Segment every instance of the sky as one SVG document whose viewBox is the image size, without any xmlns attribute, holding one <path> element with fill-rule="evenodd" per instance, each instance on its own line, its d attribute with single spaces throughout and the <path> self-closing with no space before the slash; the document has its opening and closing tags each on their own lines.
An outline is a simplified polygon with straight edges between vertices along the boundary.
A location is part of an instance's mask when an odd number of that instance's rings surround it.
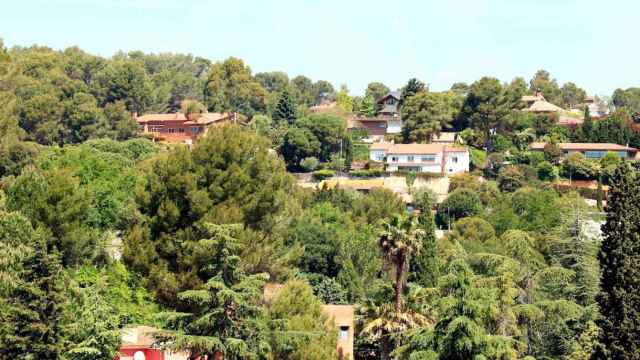
<svg viewBox="0 0 640 360">
<path fill-rule="evenodd" d="M 370 81 L 380 81 L 393 89 L 403 86 L 409 78 L 416 77 L 427 83 L 433 91 L 445 90 L 458 81 L 470 83 L 484 76 L 494 76 L 505 82 L 519 75 L 529 80 L 538 69 L 546 69 L 561 84 L 572 80 L 590 94 L 609 95 L 617 88 L 640 86 L 640 28 L 637 24 L 640 5 L 639 0 L 417 0 L 413 1 L 293 0 L 234 0 L 216 1 L 194 0 L 3 0 L 0 6 L 0 36 L 7 46 L 45 45 L 57 49 L 78 46 L 88 52 L 108 57 L 119 51 L 170 52 L 188 53 L 217 61 L 233 56 L 242 58 L 254 72 L 285 71 L 291 76 L 304 75 L 316 80 L 328 80 L 336 86 L 346 83 L 352 94 L 362 94 Z"/>
</svg>

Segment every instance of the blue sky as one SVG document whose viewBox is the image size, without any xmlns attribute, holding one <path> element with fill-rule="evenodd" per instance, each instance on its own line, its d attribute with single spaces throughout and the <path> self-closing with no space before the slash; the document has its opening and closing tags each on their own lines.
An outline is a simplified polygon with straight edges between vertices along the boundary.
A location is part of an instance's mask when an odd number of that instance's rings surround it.
<svg viewBox="0 0 640 360">
<path fill-rule="evenodd" d="M 353 94 L 361 94 L 369 81 L 381 81 L 393 88 L 401 87 L 410 77 L 417 77 L 428 83 L 433 90 L 445 90 L 455 81 L 473 82 L 486 74 L 506 81 L 518 75 L 529 79 L 537 69 L 547 69 L 559 82 L 574 81 L 590 93 L 609 95 L 617 87 L 640 86 L 640 31 L 637 24 L 640 5 L 638 0 L 513 0 L 333 1 L 290 0 L 272 1 L 227 0 L 223 1 L 182 0 L 6 0 L 0 7 L 0 34 L 7 46 L 39 44 L 59 49 L 74 45 L 96 54 L 110 56 L 117 51 L 142 50 L 146 52 L 183 52 L 218 60 L 231 56 L 243 58 L 254 72 L 281 70 L 292 76 L 303 74 L 315 80 L 324 79 L 336 85 L 347 84 Z"/>
</svg>

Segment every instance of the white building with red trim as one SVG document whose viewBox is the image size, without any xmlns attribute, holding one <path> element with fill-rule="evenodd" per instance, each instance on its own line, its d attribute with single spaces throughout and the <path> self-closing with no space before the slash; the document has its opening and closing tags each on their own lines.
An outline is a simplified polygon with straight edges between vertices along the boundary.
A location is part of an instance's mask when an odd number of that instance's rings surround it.
<svg viewBox="0 0 640 360">
<path fill-rule="evenodd" d="M 423 172 L 447 174 L 451 174 L 469 171 L 470 158 L 468 149 L 464 147 L 441 144 L 404 144 L 382 143 L 375 143 L 370 146 L 370 160 L 384 163 L 387 171 L 394 172 L 402 170 L 411 170 L 419 172 Z"/>
</svg>

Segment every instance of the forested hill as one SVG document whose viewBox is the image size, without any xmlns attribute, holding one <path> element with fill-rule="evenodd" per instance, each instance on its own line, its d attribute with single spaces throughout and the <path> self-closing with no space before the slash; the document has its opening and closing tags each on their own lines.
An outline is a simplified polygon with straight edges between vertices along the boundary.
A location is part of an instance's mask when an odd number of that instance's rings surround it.
<svg viewBox="0 0 640 360">
<path fill-rule="evenodd" d="M 108 60 L 72 48 L 60 52 L 40 47 L 5 49 L 0 46 L 0 359 L 113 360 L 120 348 L 122 329 L 142 323 L 159 329 L 152 334 L 159 347 L 187 352 L 193 360 L 222 353 L 225 359 L 327 360 L 343 358 L 337 348 L 338 330 L 323 311 L 322 304 L 352 304 L 356 312 L 354 359 L 447 360 L 638 359 L 640 288 L 640 179 L 636 164 L 613 153 L 593 161 L 580 154 L 564 159 L 556 143 L 569 140 L 631 142 L 640 140 L 633 125 L 640 103 L 637 89 L 619 90 L 612 100 L 616 108 L 609 117 L 593 123 L 586 112 L 583 125 L 570 129 L 556 125 L 554 116 L 523 113 L 521 96 L 539 89 L 563 107 L 579 104 L 584 94 L 575 86 L 559 86 L 546 71 L 538 72 L 528 85 L 521 77 L 505 84 L 487 76 L 469 85 L 456 83 L 449 92 L 431 92 L 418 79 L 411 79 L 402 90 L 401 100 L 407 120 L 397 142 L 423 141 L 442 130 L 457 130 L 472 156 L 471 172 L 448 176 L 448 196 L 439 204 L 435 193 L 417 185 L 415 172 L 403 175 L 412 197 L 411 207 L 394 191 L 379 187 L 363 193 L 336 186 L 299 187 L 290 171 L 323 167 L 315 176 L 348 169 L 358 147 L 367 149 L 359 132 L 346 132 L 345 116 L 375 114 L 375 100 L 390 90 L 383 83 L 370 83 L 364 97 L 351 97 L 344 86 L 337 93 L 329 83 L 279 73 L 253 74 L 240 59 L 230 58 L 219 63 L 184 55 L 118 54 Z M 186 100 L 212 111 L 239 111 L 247 122 L 214 127 L 193 146 L 157 144 L 139 135 L 133 113 L 177 111 Z M 586 194 L 561 190 L 557 183 L 565 175 L 596 180 L 598 201 L 585 201 Z M 309 105 L 336 100 L 337 111 L 309 115 Z M 531 151 L 527 145 L 535 140 L 552 143 L 542 151 Z M 281 289 L 268 302 L 263 293 L 266 285 Z M 353 177 L 383 173 L 370 169 L 350 172 Z"/>
</svg>

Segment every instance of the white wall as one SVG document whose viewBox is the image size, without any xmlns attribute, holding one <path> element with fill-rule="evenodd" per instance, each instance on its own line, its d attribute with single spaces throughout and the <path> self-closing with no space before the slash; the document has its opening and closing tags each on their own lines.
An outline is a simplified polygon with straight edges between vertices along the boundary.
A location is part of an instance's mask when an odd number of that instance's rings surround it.
<svg viewBox="0 0 640 360">
<path fill-rule="evenodd" d="M 387 133 L 389 134 L 400 133 L 402 128 L 402 122 L 399 118 L 398 120 L 389 120 L 387 124 Z"/>
<path fill-rule="evenodd" d="M 450 174 L 469 171 L 469 165 L 470 161 L 469 156 L 469 152 L 446 152 L 445 155 L 445 172 Z"/>
<path fill-rule="evenodd" d="M 380 162 L 384 161 L 384 157 L 386 156 L 386 151 L 384 150 L 370 150 L 370 160 L 375 161 L 380 161 Z"/>
</svg>

